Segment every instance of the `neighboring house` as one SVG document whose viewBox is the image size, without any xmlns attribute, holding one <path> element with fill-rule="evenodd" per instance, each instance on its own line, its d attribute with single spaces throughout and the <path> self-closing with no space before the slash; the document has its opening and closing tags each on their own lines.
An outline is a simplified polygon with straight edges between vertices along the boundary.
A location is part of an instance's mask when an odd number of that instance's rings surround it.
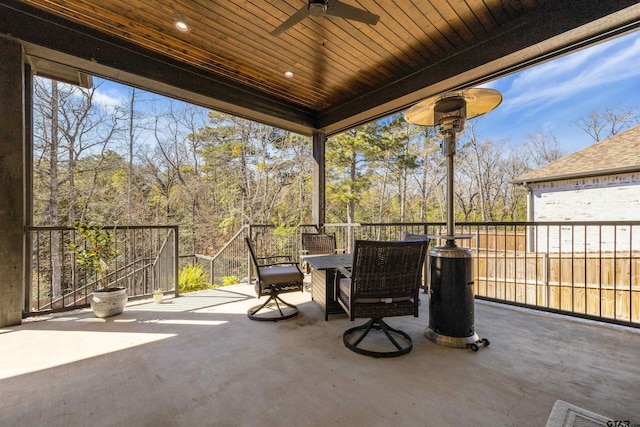
<svg viewBox="0 0 640 427">
<path fill-rule="evenodd" d="M 537 222 L 554 221 L 640 221 L 640 125 L 632 128 L 541 168 L 519 176 L 513 183 L 524 185 L 528 190 L 527 210 L 528 220 Z M 556 227 L 538 228 L 537 236 L 532 234 L 532 251 L 535 247 L 550 252 L 629 251 L 631 242 L 633 250 L 640 250 L 640 227 L 618 226 Z"/>
</svg>

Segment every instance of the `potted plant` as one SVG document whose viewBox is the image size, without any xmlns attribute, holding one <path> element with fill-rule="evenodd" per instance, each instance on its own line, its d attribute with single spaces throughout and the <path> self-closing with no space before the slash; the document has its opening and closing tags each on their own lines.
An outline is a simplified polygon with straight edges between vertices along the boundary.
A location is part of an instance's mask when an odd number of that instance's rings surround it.
<svg viewBox="0 0 640 427">
<path fill-rule="evenodd" d="M 115 260 L 118 253 L 114 246 L 114 231 L 104 229 L 98 225 L 76 221 L 72 224 L 78 236 L 83 240 L 79 243 L 69 243 L 75 254 L 78 267 L 97 278 L 99 285 L 92 293 L 91 307 L 96 317 L 103 318 L 117 315 L 123 311 L 128 299 L 125 287 L 107 286 L 107 272 L 111 263 Z"/>
<path fill-rule="evenodd" d="M 160 289 L 156 289 L 154 293 L 154 303 L 157 304 L 161 304 L 163 300 L 163 293 Z"/>
</svg>

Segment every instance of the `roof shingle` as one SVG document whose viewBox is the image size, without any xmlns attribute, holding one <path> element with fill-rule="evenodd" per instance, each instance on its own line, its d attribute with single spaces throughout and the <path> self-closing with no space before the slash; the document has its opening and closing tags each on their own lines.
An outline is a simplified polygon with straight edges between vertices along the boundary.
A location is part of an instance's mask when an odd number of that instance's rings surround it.
<svg viewBox="0 0 640 427">
<path fill-rule="evenodd" d="M 575 178 L 580 178 L 626 172 L 640 172 L 640 124 L 625 131 L 577 152 L 562 158 L 541 168 L 529 172 L 519 176 L 512 182 L 520 184 Z"/>
</svg>

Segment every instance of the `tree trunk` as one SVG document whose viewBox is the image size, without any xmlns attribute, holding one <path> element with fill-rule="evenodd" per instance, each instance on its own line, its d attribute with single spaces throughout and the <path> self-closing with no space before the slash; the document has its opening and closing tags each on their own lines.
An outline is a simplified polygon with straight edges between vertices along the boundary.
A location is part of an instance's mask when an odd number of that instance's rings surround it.
<svg viewBox="0 0 640 427">
<path fill-rule="evenodd" d="M 51 112 L 51 141 L 49 153 L 50 159 L 50 179 L 49 210 L 49 221 L 50 225 L 58 225 L 58 202 L 57 204 L 59 190 L 58 177 L 58 153 L 59 141 L 58 136 L 59 126 L 58 119 L 59 97 L 57 82 L 52 81 Z M 52 232 L 51 237 L 51 250 L 52 298 L 54 299 L 62 296 L 62 291 L 61 284 L 62 280 L 61 261 L 61 240 L 59 237 L 59 232 Z"/>
<path fill-rule="evenodd" d="M 132 198 L 133 176 L 133 156 L 134 134 L 134 110 L 136 93 L 135 88 L 132 88 L 129 106 L 129 118 L 128 143 L 129 147 L 128 158 L 128 175 L 127 202 L 128 200 L 127 212 L 128 224 L 133 226 L 133 202 Z"/>
</svg>

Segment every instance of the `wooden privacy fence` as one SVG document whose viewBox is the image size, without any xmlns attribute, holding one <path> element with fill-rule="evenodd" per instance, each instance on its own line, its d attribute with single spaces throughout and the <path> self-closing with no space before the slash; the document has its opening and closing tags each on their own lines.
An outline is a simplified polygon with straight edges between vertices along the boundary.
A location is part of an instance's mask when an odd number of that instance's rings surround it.
<svg viewBox="0 0 640 427">
<path fill-rule="evenodd" d="M 512 252 L 492 252 L 482 251 L 474 254 L 473 273 L 477 295 L 494 299 L 625 321 L 640 322 L 640 254 L 636 253 L 629 258 L 621 258 L 612 254 L 602 257 L 585 254 L 575 254 L 570 258 L 562 258 L 561 254 L 531 254 Z"/>
<path fill-rule="evenodd" d="M 586 316 L 613 320 L 620 323 L 640 323 L 640 251 L 606 251 L 579 252 L 572 250 L 564 252 L 546 252 L 528 242 L 527 232 L 482 234 L 478 229 L 474 238 L 465 245 L 473 249 L 473 273 L 476 295 L 489 299 L 577 314 Z M 566 246 L 573 249 L 575 245 Z M 531 247 L 538 250 L 532 252 Z"/>
</svg>

